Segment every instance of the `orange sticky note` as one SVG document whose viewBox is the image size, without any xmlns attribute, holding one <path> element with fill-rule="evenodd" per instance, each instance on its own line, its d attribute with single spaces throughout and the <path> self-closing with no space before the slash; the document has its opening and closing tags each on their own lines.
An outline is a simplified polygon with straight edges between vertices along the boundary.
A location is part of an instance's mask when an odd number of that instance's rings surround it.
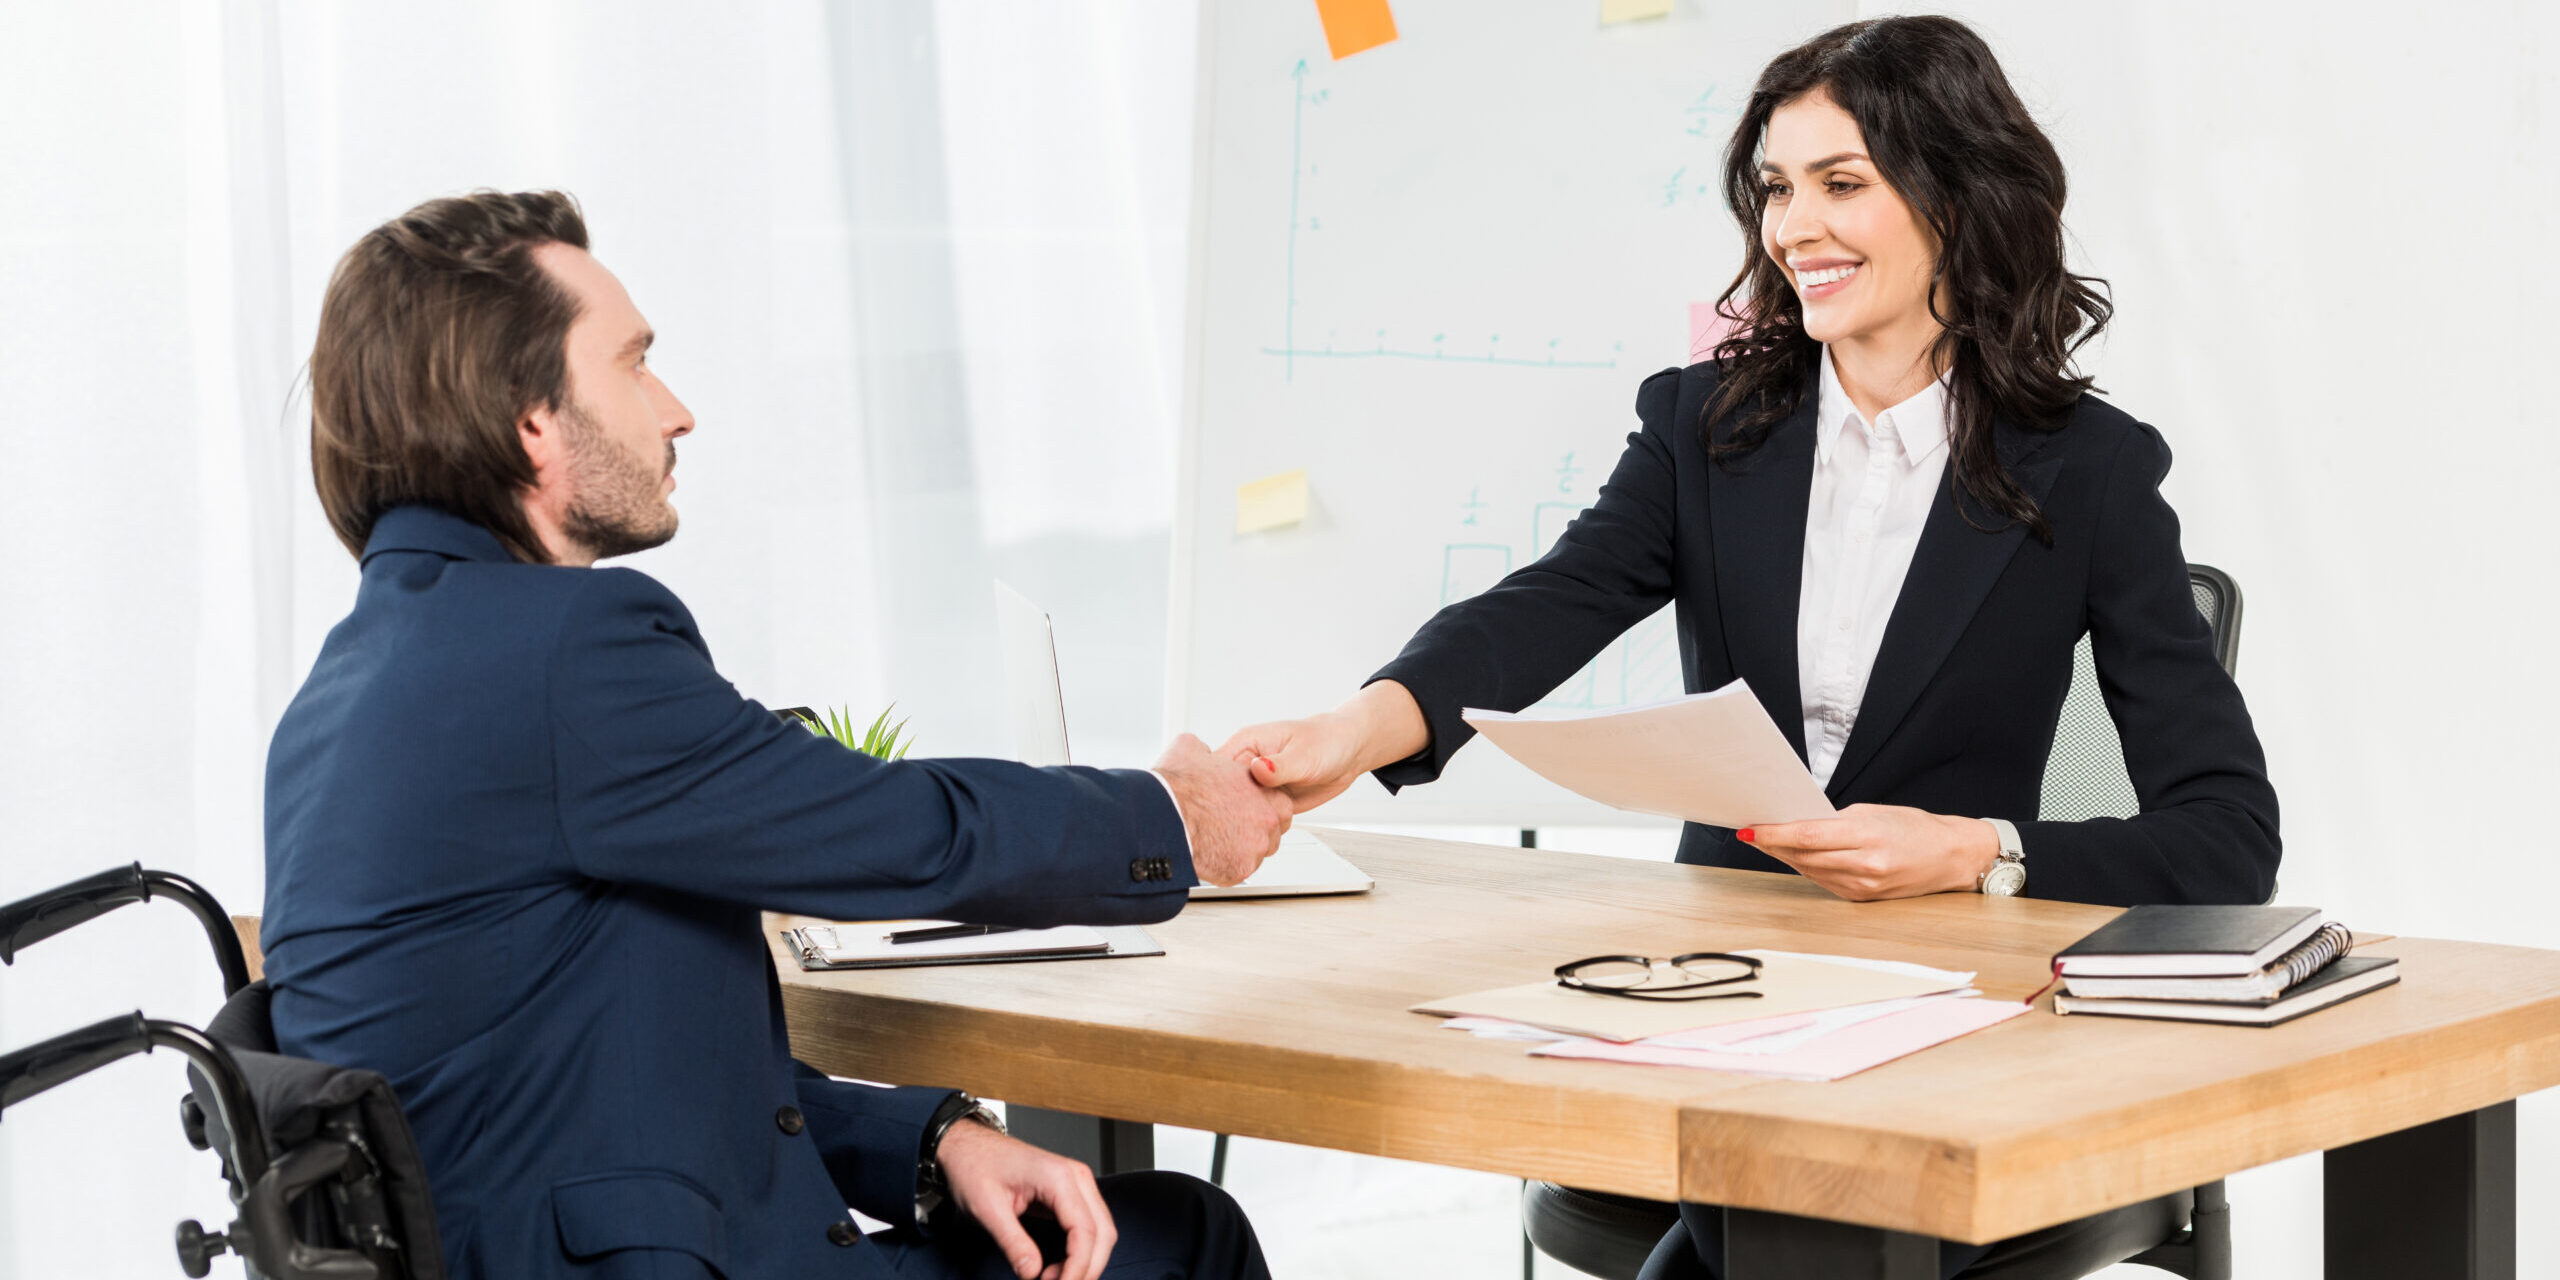
<svg viewBox="0 0 2560 1280">
<path fill-rule="evenodd" d="M 1387 0 L 1315 0 L 1332 58 L 1337 61 L 1363 51 L 1395 40 L 1398 32 Z"/>
<path fill-rule="evenodd" d="M 1718 312 L 1716 302 L 1692 302 L 1689 307 L 1690 359 L 1694 362 L 1712 358 L 1715 346 L 1731 335 L 1738 326 L 1734 320 Z"/>
</svg>

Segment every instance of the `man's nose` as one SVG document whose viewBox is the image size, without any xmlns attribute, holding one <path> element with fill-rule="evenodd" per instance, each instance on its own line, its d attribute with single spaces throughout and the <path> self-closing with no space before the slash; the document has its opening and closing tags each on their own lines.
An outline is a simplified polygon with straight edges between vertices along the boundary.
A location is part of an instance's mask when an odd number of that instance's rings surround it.
<svg viewBox="0 0 2560 1280">
<path fill-rule="evenodd" d="M 670 440 L 690 434 L 696 424 L 689 410 L 664 383 L 660 382 L 658 386 L 659 395 L 663 400 L 660 410 L 662 429 Z"/>
</svg>

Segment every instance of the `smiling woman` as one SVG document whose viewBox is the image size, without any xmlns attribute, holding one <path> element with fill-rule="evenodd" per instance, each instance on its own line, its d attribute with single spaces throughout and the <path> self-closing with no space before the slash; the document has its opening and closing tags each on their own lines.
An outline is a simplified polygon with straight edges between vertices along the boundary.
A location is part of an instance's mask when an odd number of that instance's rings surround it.
<svg viewBox="0 0 2560 1280">
<path fill-rule="evenodd" d="M 1759 79 L 1727 151 L 1725 195 L 1755 251 L 1721 300 L 1740 325 L 1706 362 L 1653 375 L 1636 397 L 1640 423 L 1608 484 L 1542 560 L 1434 616 L 1365 688 L 1330 713 L 1246 728 L 1225 746 L 1305 809 L 1336 795 L 1365 770 L 1391 788 L 1433 781 L 1470 735 L 1460 709 L 1521 710 L 1665 603 L 1675 603 L 1690 693 L 1745 680 L 1840 811 L 1836 818 L 1742 828 L 1683 827 L 1680 862 L 1802 875 L 1852 901 L 1963 891 L 2117 904 L 2261 902 L 2279 857 L 2276 801 L 2251 719 L 2192 601 L 2177 518 L 2159 492 L 2170 454 L 2159 433 L 2095 397 L 2072 356 L 2110 317 L 2107 298 L 2064 263 L 2062 163 L 1978 35 L 1946 17 L 1889 17 L 1842 26 L 1776 58 Z M 2127 820 L 2039 821 L 2040 784 L 2082 636 L 2087 635 L 2142 812 Z M 2083 1275 L 2160 1242 L 2187 1213 L 2174 1196 L 1991 1246 L 1943 1244 L 1940 1275 Z M 1717 1277 L 1724 1254 L 1721 1211 L 1689 1204 L 1653 1252 L 1641 1280 Z"/>
</svg>

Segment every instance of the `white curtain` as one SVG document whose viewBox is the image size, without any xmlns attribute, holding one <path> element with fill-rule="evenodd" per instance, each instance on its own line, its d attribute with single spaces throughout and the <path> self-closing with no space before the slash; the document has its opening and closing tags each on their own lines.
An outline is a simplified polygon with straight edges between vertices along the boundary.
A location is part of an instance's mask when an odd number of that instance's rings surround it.
<svg viewBox="0 0 2560 1280">
<path fill-rule="evenodd" d="M 597 256 L 621 276 L 661 336 L 652 360 L 700 419 L 681 451 L 681 537 L 630 562 L 666 580 L 693 607 L 723 669 L 750 697 L 873 711 L 895 700 L 928 754 L 1009 753 L 993 670 L 988 576 L 1002 572 L 1058 612 L 1082 757 L 1124 763 L 1152 747 L 1178 358 L 1195 6 L 1183 0 L 1092 3 L 677 4 L 9 3 L 0 6 L 0 524 L 0 900 L 134 860 L 196 877 L 239 913 L 260 911 L 265 738 L 354 589 L 354 563 L 326 530 L 307 478 L 307 402 L 295 394 L 329 269 L 356 236 L 422 199 L 481 187 L 566 189 L 584 202 Z M 211 1158 L 185 1148 L 174 1121 L 181 1066 L 166 1053 L 128 1061 L 10 1110 L 0 1128 L 0 1276 L 164 1277 L 176 1218 L 230 1222 Z M 181 911 L 147 903 L 32 949 L 0 977 L 0 1048 L 14 1048 L 125 1010 L 201 1022 L 220 1002 L 206 946 Z"/>
</svg>

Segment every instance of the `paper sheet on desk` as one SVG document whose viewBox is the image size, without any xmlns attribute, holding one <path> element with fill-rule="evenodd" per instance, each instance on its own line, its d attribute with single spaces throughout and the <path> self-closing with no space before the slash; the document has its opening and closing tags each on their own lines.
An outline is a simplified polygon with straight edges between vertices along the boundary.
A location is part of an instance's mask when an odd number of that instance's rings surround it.
<svg viewBox="0 0 2560 1280">
<path fill-rule="evenodd" d="M 1773 1052 L 1747 1052 L 1743 1046 L 1763 1043 L 1759 1039 L 1721 1047 L 1679 1047 L 1660 1039 L 1629 1044 L 1574 1037 L 1533 1047 L 1531 1056 L 1611 1061 L 1732 1071 L 1793 1080 L 1824 1081 L 1840 1079 L 2025 1014 L 2031 1007 L 2017 1001 L 1965 996 L 1896 1002 L 1902 1007 L 1787 1044 Z"/>
<path fill-rule="evenodd" d="M 1638 707 L 1597 713 L 1505 712 L 1464 709 L 1462 718 L 1507 754 L 1540 775 L 1585 797 L 1624 810 L 1732 828 L 1833 816 L 1835 811 L 1792 747 L 1742 680 L 1716 690 Z"/>
<path fill-rule="evenodd" d="M 1416 1013 L 1503 1019 L 1573 1035 L 1625 1042 L 1702 1029 L 1960 990 L 1970 987 L 1974 974 L 1892 962 L 1753 949 L 1742 953 L 1761 959 L 1764 965 L 1747 989 L 1758 992 L 1757 998 L 1689 1001 L 1634 1000 L 1566 989 L 1550 981 L 1463 995 L 1411 1006 Z"/>
</svg>

